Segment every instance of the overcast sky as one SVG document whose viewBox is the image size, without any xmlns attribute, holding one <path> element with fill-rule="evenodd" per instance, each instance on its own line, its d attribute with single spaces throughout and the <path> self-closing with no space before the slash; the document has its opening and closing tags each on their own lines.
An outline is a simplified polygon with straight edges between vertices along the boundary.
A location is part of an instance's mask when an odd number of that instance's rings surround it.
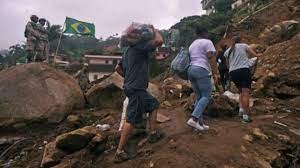
<svg viewBox="0 0 300 168">
<path fill-rule="evenodd" d="M 201 9 L 200 0 L 0 0 L 0 18 L 1 22 L 0 41 L 0 49 L 5 49 L 14 44 L 25 41 L 24 34 L 24 30 L 25 26 L 28 21 L 31 14 L 35 14 L 40 17 L 44 17 L 49 20 L 53 24 L 63 24 L 66 16 L 72 17 L 83 21 L 95 23 L 96 28 L 96 37 L 106 37 L 113 34 L 122 32 L 130 23 L 134 21 L 137 22 L 150 23 L 161 29 L 167 29 L 171 26 L 176 23 L 182 18 L 186 16 L 196 15 L 200 15 L 204 12 Z"/>
</svg>

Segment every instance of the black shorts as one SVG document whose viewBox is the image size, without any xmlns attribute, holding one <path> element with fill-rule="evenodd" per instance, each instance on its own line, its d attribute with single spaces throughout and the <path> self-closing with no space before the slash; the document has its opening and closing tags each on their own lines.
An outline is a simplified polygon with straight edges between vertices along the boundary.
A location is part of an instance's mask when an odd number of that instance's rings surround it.
<svg viewBox="0 0 300 168">
<path fill-rule="evenodd" d="M 135 126 L 140 123 L 143 122 L 143 117 L 145 113 L 150 113 L 152 112 L 159 107 L 159 101 L 151 95 L 145 91 L 129 91 L 125 89 L 125 93 L 129 100 L 127 109 L 126 118 L 126 122 L 127 122 Z"/>
<path fill-rule="evenodd" d="M 250 69 L 248 68 L 240 68 L 242 69 L 238 69 L 230 72 L 230 77 L 231 79 L 239 89 L 245 88 L 249 88 L 250 90 L 252 81 L 251 76 Z"/>
</svg>

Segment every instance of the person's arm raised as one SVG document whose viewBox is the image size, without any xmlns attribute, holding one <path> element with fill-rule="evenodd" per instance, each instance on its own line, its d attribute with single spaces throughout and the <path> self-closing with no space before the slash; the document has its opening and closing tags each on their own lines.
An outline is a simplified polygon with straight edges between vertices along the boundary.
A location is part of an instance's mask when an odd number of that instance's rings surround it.
<svg viewBox="0 0 300 168">
<path fill-rule="evenodd" d="M 154 38 L 151 42 L 151 43 L 154 47 L 158 47 L 162 45 L 163 43 L 163 38 L 159 31 L 157 29 L 153 28 L 154 34 Z"/>
<path fill-rule="evenodd" d="M 220 80 L 220 76 L 218 70 L 218 68 L 216 60 L 216 52 L 209 52 L 207 53 L 209 60 L 209 64 L 210 62 L 213 77 L 216 84 L 218 84 Z"/>
<path fill-rule="evenodd" d="M 251 47 L 247 47 L 247 49 L 246 50 L 248 54 L 249 52 L 250 58 L 257 57 L 258 57 L 262 54 L 257 54 L 255 50 L 254 52 L 254 49 Z"/>
</svg>

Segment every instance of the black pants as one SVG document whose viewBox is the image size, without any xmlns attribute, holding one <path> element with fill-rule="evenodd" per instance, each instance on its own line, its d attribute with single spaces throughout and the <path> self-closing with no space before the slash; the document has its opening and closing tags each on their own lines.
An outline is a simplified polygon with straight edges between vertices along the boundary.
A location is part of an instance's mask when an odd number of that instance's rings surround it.
<svg viewBox="0 0 300 168">
<path fill-rule="evenodd" d="M 221 84 L 224 91 L 226 88 L 226 86 L 229 80 L 229 71 L 227 70 L 219 70 L 221 80 Z"/>
</svg>

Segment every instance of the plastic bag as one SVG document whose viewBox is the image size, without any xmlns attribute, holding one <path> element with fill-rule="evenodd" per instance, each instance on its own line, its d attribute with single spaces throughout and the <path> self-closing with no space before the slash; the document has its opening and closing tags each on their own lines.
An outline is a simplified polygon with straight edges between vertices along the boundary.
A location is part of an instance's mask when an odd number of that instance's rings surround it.
<svg viewBox="0 0 300 168">
<path fill-rule="evenodd" d="M 135 45 L 141 42 L 149 41 L 153 39 L 154 37 L 154 35 L 153 26 L 146 24 L 137 23 L 133 22 L 122 34 L 120 44 L 121 47 L 126 47 Z"/>
<path fill-rule="evenodd" d="M 188 74 L 187 73 L 190 63 L 190 58 L 189 51 L 183 48 L 180 51 L 171 63 L 171 69 L 181 78 L 185 80 L 189 79 L 188 78 Z"/>
</svg>

